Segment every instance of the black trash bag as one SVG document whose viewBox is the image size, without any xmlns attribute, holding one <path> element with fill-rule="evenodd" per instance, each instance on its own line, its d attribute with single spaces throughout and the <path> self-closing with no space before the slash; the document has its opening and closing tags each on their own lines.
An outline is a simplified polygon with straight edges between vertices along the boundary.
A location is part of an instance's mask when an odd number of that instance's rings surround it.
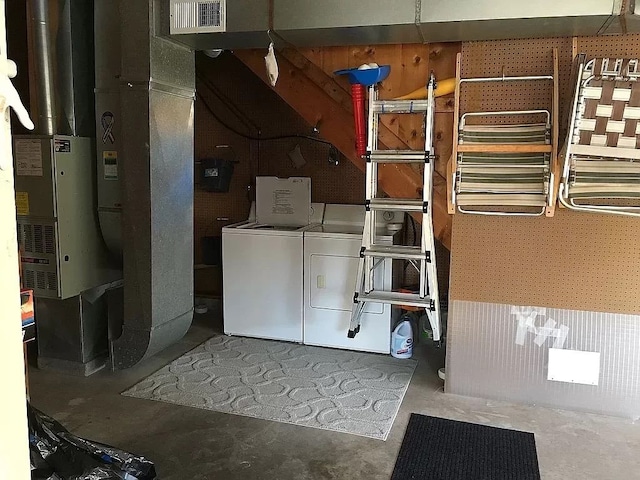
<svg viewBox="0 0 640 480">
<path fill-rule="evenodd" d="M 144 458 L 105 445 L 80 438 L 71 434 L 59 423 L 28 404 L 29 439 L 31 463 L 31 480 L 157 480 L 154 464 Z"/>
</svg>

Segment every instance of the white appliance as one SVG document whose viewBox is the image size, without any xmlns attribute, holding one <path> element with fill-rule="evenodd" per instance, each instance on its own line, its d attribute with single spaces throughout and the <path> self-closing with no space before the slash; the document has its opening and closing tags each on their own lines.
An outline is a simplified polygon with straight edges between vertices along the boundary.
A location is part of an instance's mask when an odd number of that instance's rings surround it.
<svg viewBox="0 0 640 480">
<path fill-rule="evenodd" d="M 338 205 L 326 204 L 323 225 L 308 228 L 304 234 L 304 344 L 389 354 L 390 348 L 392 309 L 389 304 L 368 304 L 362 317 L 360 333 L 352 339 L 346 337 L 349 326 L 364 223 L 365 207 L 358 205 Z M 382 212 L 379 223 L 384 226 L 378 233 L 378 242 L 392 244 L 394 236 L 402 225 L 403 213 L 391 212 Z M 384 264 L 375 269 L 374 285 L 391 291 L 393 284 L 392 259 L 385 259 Z"/>
<path fill-rule="evenodd" d="M 281 179 L 258 177 L 256 183 L 256 218 L 222 228 L 223 295 L 224 332 L 229 335 L 247 336 L 298 342 L 303 341 L 303 232 L 315 224 L 322 223 L 324 204 L 310 204 L 310 178 L 297 178 Z M 304 224 L 295 226 L 290 224 L 299 221 L 302 217 Z"/>
</svg>

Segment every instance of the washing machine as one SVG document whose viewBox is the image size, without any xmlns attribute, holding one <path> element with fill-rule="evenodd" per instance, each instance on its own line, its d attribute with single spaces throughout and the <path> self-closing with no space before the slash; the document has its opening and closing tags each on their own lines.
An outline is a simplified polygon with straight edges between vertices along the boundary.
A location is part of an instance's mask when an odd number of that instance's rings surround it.
<svg viewBox="0 0 640 480">
<path fill-rule="evenodd" d="M 225 334 L 288 341 L 301 343 L 303 339 L 303 241 L 304 231 L 322 222 L 324 205 L 310 202 L 310 178 L 298 183 L 295 178 L 271 180 L 265 183 L 259 176 L 256 181 L 256 217 L 243 222 L 222 228 L 223 290 L 223 317 Z"/>
<path fill-rule="evenodd" d="M 311 227 L 304 231 L 304 344 L 386 354 L 390 353 L 390 337 L 392 321 L 392 309 L 390 304 L 368 303 L 361 318 L 361 328 L 357 336 L 351 339 L 347 337 L 350 321 L 363 231 L 365 210 L 362 205 L 346 205 L 326 204 L 323 224 Z M 402 225 L 404 214 L 397 212 L 384 212 L 379 215 L 378 243 L 392 244 Z M 390 290 L 394 287 L 393 259 L 386 259 L 374 270 L 374 286 L 379 289 Z"/>
</svg>

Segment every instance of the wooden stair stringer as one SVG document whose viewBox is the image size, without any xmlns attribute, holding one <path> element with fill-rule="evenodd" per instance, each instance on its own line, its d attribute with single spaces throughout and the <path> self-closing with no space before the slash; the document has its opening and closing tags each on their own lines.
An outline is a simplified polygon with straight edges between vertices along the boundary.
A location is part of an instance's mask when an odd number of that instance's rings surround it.
<svg viewBox="0 0 640 480">
<path fill-rule="evenodd" d="M 310 125 L 318 125 L 323 138 L 330 142 L 347 158 L 361 170 L 365 167 L 364 160 L 356 154 L 350 95 L 326 73 L 310 62 L 302 69 L 288 59 L 291 54 L 278 54 L 279 76 L 276 86 L 271 88 Z M 422 196 L 422 176 L 419 171 L 406 164 L 386 164 L 379 167 L 379 185 L 391 198 L 418 198 Z M 446 181 L 439 173 L 434 176 L 433 226 L 435 235 L 446 248 L 450 249 L 451 241 L 451 217 L 447 212 Z M 270 86 L 266 73 L 263 50 L 237 50 L 233 53 L 257 76 Z M 379 139 L 384 148 L 393 149 L 403 149 L 408 148 L 407 144 L 392 131 L 381 124 Z M 329 95 L 328 89 L 334 92 Z"/>
</svg>

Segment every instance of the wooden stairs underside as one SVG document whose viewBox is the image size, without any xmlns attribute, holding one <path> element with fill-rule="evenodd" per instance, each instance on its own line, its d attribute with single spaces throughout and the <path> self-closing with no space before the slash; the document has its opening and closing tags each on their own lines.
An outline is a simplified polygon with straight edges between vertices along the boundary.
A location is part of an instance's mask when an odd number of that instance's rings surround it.
<svg viewBox="0 0 640 480">
<path fill-rule="evenodd" d="M 340 152 L 360 169 L 364 170 L 364 160 L 356 154 L 351 97 L 346 85 L 341 83 L 298 50 L 290 48 L 278 50 L 279 78 L 273 90 L 303 118 L 311 125 L 317 125 L 323 138 L 331 142 Z M 436 173 L 434 179 L 433 219 L 435 235 L 444 246 L 450 249 L 451 237 L 451 218 L 447 210 L 446 187 L 446 164 L 451 151 L 450 137 L 453 105 L 452 98 L 444 97 L 437 100 L 436 129 L 443 133 L 435 136 L 441 143 L 436 142 Z M 379 167 L 379 185 L 392 198 L 418 198 L 422 196 L 422 175 L 415 167 L 405 164 L 386 164 Z M 416 135 L 416 129 L 403 130 L 402 125 L 394 125 L 395 118 L 380 125 L 380 141 L 387 149 L 406 149 L 411 147 Z M 265 50 L 236 50 L 235 55 L 264 82 L 268 84 L 264 60 Z M 446 125 L 438 125 L 438 119 L 442 119 Z M 406 92 L 393 92 L 401 94 Z"/>
</svg>

